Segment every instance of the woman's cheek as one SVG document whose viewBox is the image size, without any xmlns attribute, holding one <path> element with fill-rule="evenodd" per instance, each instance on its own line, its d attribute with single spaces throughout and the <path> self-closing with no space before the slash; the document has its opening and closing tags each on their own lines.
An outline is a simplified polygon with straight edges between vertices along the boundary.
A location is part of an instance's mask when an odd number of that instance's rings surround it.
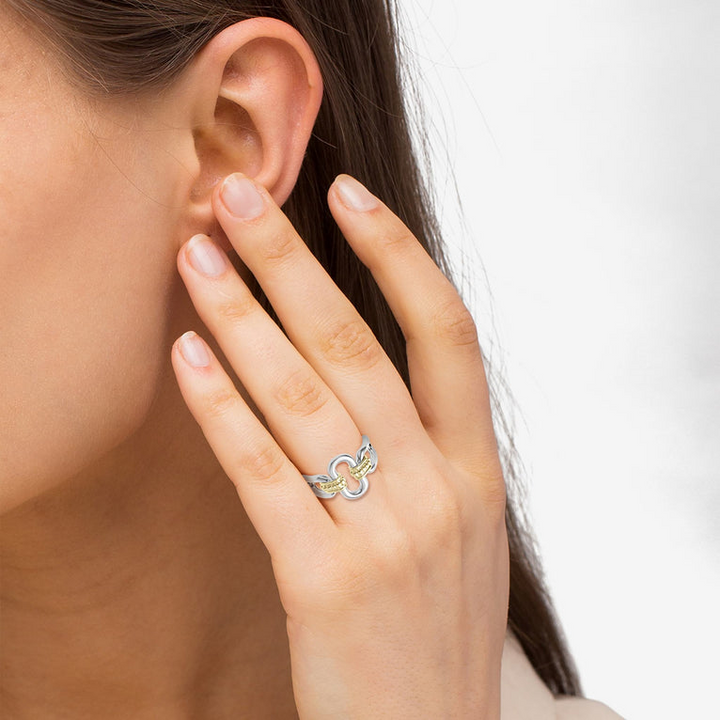
<svg viewBox="0 0 720 720">
<path fill-rule="evenodd" d="M 180 214 L 188 209 L 184 193 L 191 180 L 184 160 L 190 149 L 174 147 L 184 135 L 168 131 L 173 123 L 155 121 L 145 128 L 145 115 L 134 117 L 134 106 L 112 115 L 109 105 L 98 112 L 84 104 L 24 38 L 14 36 L 13 66 L 0 68 L 0 218 L 0 514 L 75 476 L 142 426 L 158 392 L 161 377 L 169 368 L 171 301 L 175 284 L 183 285 L 176 270 Z"/>
<path fill-rule="evenodd" d="M 0 507 L 0 514 L 72 477 L 137 430 L 147 417 L 169 356 L 166 336 L 173 286 L 178 283 L 172 227 L 166 208 L 142 195 L 115 169 L 98 180 L 96 167 L 92 182 L 84 183 L 77 173 L 67 176 L 63 187 L 40 182 L 34 191 L 41 201 L 35 213 L 19 212 L 10 220 L 11 234 L 3 239 L 0 348 Z"/>
</svg>

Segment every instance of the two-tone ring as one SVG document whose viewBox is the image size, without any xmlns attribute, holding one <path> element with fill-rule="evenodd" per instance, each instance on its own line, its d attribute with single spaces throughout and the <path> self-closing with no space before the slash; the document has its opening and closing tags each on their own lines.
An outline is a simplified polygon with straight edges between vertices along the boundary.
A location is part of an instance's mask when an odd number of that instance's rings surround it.
<svg viewBox="0 0 720 720">
<path fill-rule="evenodd" d="M 321 498 L 332 498 L 338 492 L 348 499 L 356 499 L 360 497 L 367 491 L 369 484 L 366 476 L 375 471 L 378 463 L 377 453 L 366 435 L 362 435 L 362 444 L 354 457 L 348 454 L 339 454 L 332 459 L 328 465 L 327 475 L 321 474 L 303 476 L 314 491 L 315 495 Z M 360 486 L 357 490 L 353 491 L 348 488 L 347 479 L 336 471 L 337 466 L 344 462 L 348 464 L 350 475 L 360 482 Z"/>
</svg>

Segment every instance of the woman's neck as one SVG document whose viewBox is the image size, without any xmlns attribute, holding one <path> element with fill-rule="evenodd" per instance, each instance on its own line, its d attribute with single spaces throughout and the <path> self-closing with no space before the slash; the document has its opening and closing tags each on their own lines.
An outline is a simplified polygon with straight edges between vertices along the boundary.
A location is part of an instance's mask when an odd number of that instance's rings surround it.
<svg viewBox="0 0 720 720">
<path fill-rule="evenodd" d="M 2 610 L 0 614 L 2 677 L 1 713 L 4 718 L 53 717 L 59 713 L 76 718 L 177 720 L 234 717 L 295 719 L 285 621 L 267 552 L 246 515 L 236 493 L 184 403 L 169 363 L 156 400 L 142 428 L 89 469 L 0 518 L 0 546 L 2 550 Z"/>
</svg>

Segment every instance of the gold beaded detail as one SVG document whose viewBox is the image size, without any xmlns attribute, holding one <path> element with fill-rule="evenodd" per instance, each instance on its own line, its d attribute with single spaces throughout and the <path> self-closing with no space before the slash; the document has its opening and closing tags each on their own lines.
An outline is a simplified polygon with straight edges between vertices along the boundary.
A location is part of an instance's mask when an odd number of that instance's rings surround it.
<svg viewBox="0 0 720 720">
<path fill-rule="evenodd" d="M 377 453 L 371 444 L 367 435 L 362 435 L 362 444 L 354 456 L 344 453 L 336 455 L 328 465 L 327 474 L 302 475 L 316 495 L 323 498 L 329 498 L 340 492 L 348 500 L 357 499 L 365 494 L 369 486 L 366 476 L 375 471 L 377 464 Z M 344 463 L 348 466 L 351 475 L 346 477 L 338 473 L 338 466 Z M 350 490 L 348 483 L 348 477 L 356 478 L 360 486 L 355 490 Z"/>
<path fill-rule="evenodd" d="M 319 483 L 318 487 L 326 492 L 338 492 L 347 487 L 347 480 L 341 473 L 337 478 L 329 482 Z M 359 481 L 368 473 L 372 465 L 372 459 L 367 455 L 360 464 L 350 468 L 350 474 Z"/>
<path fill-rule="evenodd" d="M 347 487 L 347 482 L 343 475 L 338 475 L 338 477 L 328 482 L 323 483 L 319 483 L 319 488 L 324 491 L 329 493 L 334 492 L 338 492 Z"/>
<path fill-rule="evenodd" d="M 355 479 L 359 480 L 365 476 L 368 472 L 372 466 L 372 462 L 369 456 L 366 456 L 362 462 L 354 467 L 350 467 L 350 473 Z"/>
</svg>

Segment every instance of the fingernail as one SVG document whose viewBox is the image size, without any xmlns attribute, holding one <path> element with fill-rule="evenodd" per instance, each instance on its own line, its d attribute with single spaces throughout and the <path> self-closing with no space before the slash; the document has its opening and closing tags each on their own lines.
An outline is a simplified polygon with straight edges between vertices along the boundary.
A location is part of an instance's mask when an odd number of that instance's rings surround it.
<svg viewBox="0 0 720 720">
<path fill-rule="evenodd" d="M 343 174 L 337 177 L 335 181 L 335 186 L 344 204 L 351 210 L 363 212 L 373 209 L 379 205 L 378 199 L 373 195 L 359 182 L 351 176 Z"/>
<path fill-rule="evenodd" d="M 253 181 L 246 177 L 237 174 L 233 174 L 226 178 L 221 189 L 221 197 L 227 209 L 235 216 L 242 219 L 252 219 L 261 215 L 264 209 L 264 200 L 257 190 Z"/>
<path fill-rule="evenodd" d="M 190 264 L 200 273 L 207 276 L 215 277 L 220 275 L 227 269 L 228 264 L 224 254 L 207 236 L 199 234 L 192 237 L 188 242 L 187 249 L 187 253 Z"/>
<path fill-rule="evenodd" d="M 194 367 L 204 367 L 210 365 L 210 357 L 204 344 L 197 334 L 193 331 L 188 331 L 181 336 L 179 343 L 179 347 L 182 355 L 189 364 Z"/>
</svg>

